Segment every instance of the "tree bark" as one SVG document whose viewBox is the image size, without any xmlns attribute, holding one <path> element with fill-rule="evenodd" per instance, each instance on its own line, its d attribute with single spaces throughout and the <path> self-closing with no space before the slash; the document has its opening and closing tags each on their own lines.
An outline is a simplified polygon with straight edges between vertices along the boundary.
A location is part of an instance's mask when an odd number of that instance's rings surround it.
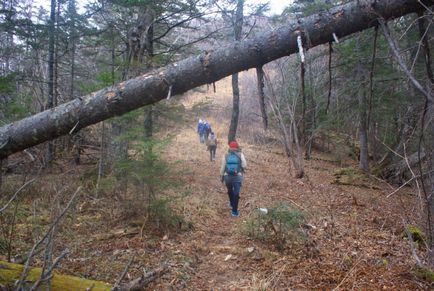
<svg viewBox="0 0 434 291">
<path fill-rule="evenodd" d="M 239 106 L 240 94 L 238 78 L 238 73 L 232 74 L 233 103 L 231 121 L 229 129 L 228 138 L 228 142 L 236 139 L 236 135 L 237 131 L 239 116 Z M 238 0 L 237 5 L 235 16 L 234 24 L 234 29 L 235 41 L 240 41 L 242 34 L 243 18 L 243 14 L 244 0 Z"/>
<path fill-rule="evenodd" d="M 298 51 L 297 38 L 302 28 L 304 38 L 309 37 L 305 42 L 310 48 L 333 40 L 333 32 L 340 38 L 377 25 L 379 15 L 385 19 L 391 19 L 410 13 L 424 11 L 426 6 L 434 5 L 434 0 L 385 0 L 381 1 L 371 0 L 358 0 L 291 22 L 286 25 L 274 30 L 265 32 L 252 39 L 241 42 L 235 42 L 228 46 L 185 59 L 155 71 L 76 99 L 52 109 L 4 126 L 0 128 L 0 144 L 6 144 L 0 150 L 0 158 L 4 158 L 13 153 L 69 133 L 114 116 L 120 115 L 145 105 L 155 103 L 166 98 L 170 87 L 172 87 L 172 95 L 180 94 L 200 85 L 214 82 L 226 76 L 251 68 L 259 67 L 269 62 Z"/>
<path fill-rule="evenodd" d="M 360 121 L 359 131 L 360 153 L 359 166 L 360 170 L 365 172 L 369 172 L 369 168 L 368 139 L 367 116 L 366 107 L 366 101 L 365 92 L 361 87 L 358 92 L 359 106 L 359 115 Z"/>
<path fill-rule="evenodd" d="M 434 239 L 433 227 L 434 223 L 433 219 L 434 209 L 434 158 L 434 147 L 432 143 L 427 142 L 427 151 L 432 154 L 427 158 L 431 159 L 429 164 L 431 171 L 426 180 L 423 177 L 421 180 L 425 197 L 427 210 L 427 220 L 429 233 L 430 247 L 428 259 L 431 267 L 434 267 L 434 244 L 433 237 Z M 420 42 L 424 50 L 426 70 L 429 82 L 428 86 L 427 86 L 431 96 L 434 96 L 434 77 L 431 65 L 431 54 L 427 34 L 428 34 L 426 22 L 422 13 L 418 14 L 418 23 L 419 35 L 421 39 Z M 419 152 L 420 154 L 421 145 L 424 138 L 424 133 L 426 118 L 428 116 L 433 116 L 434 112 L 434 104 L 426 98 L 424 111 L 421 120 L 421 134 L 419 142 Z M 433 135 L 434 137 L 434 125 L 432 121 L 430 121 L 428 127 Z M 423 176 L 422 162 L 419 155 L 419 167 L 420 175 Z"/>
<path fill-rule="evenodd" d="M 153 108 L 152 106 L 148 106 L 144 108 L 144 124 L 143 122 L 144 128 L 144 138 L 147 140 L 153 137 Z"/>
<path fill-rule="evenodd" d="M 0 198 L 4 197 L 3 196 L 2 185 L 3 187 L 3 159 L 0 159 Z"/>
<path fill-rule="evenodd" d="M 359 125 L 359 138 L 360 148 L 359 165 L 359 169 L 365 172 L 369 172 L 369 165 L 368 142 L 367 111 L 367 105 L 365 85 L 366 84 L 365 79 L 366 71 L 363 64 L 361 60 L 359 60 L 356 70 L 356 79 L 360 85 L 357 92 L 358 105 Z M 357 41 L 356 49 L 358 54 L 360 51 L 360 44 L 358 39 Z"/>
<path fill-rule="evenodd" d="M 68 275 L 62 275 L 54 272 L 50 283 L 50 287 L 54 290 L 111 290 L 111 285 L 107 283 L 99 281 L 85 279 Z M 23 265 L 16 264 L 3 261 L 0 261 L 0 285 L 13 286 L 14 282 L 19 278 L 21 274 L 23 269 Z M 25 281 L 32 283 L 38 280 L 42 271 L 41 268 L 31 268 Z M 48 284 L 44 284 L 40 287 L 46 287 Z M 44 288 L 40 288 L 41 290 L 45 290 Z"/>
<path fill-rule="evenodd" d="M 238 79 L 238 73 L 232 75 L 232 84 L 233 98 L 233 102 L 231 120 L 228 136 L 228 142 L 229 142 L 236 139 L 236 135 L 238 123 L 239 115 L 239 109 L 240 95 Z"/>
<path fill-rule="evenodd" d="M 329 52 L 328 63 L 328 91 L 327 102 L 325 112 L 326 116 L 328 114 L 330 105 L 332 89 L 332 53 L 333 51 L 332 42 L 329 42 L 329 49 L 328 54 Z"/>
<path fill-rule="evenodd" d="M 56 0 L 51 0 L 51 7 L 49 25 L 49 41 L 48 64 L 48 95 L 47 104 L 45 109 L 49 109 L 53 108 L 54 104 L 54 65 L 55 43 L 55 24 Z M 45 161 L 46 165 L 50 164 L 53 159 L 54 151 L 54 143 L 50 141 L 47 145 Z"/>
<path fill-rule="evenodd" d="M 306 120 L 306 109 L 307 105 L 306 104 L 305 83 L 305 66 L 304 62 L 301 62 L 300 67 L 300 94 L 302 98 L 302 119 L 301 126 L 302 124 L 301 135 L 302 133 L 301 139 L 304 145 L 305 143 L 306 145 L 307 138 L 306 127 L 307 129 Z"/>
<path fill-rule="evenodd" d="M 257 80 L 257 84 L 258 92 L 259 102 L 262 118 L 262 119 L 264 130 L 267 130 L 268 126 L 268 118 L 267 114 L 265 101 L 264 84 L 264 72 L 262 67 L 258 67 L 257 69 L 256 67 Z"/>
</svg>

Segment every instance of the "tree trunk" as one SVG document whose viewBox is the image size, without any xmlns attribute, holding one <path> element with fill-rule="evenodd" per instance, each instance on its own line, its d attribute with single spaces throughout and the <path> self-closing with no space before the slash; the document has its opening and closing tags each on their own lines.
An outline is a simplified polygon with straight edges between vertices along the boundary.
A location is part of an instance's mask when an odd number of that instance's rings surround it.
<svg viewBox="0 0 434 291">
<path fill-rule="evenodd" d="M 428 181 L 428 185 L 427 187 L 429 192 L 427 196 L 428 196 L 428 206 L 430 210 L 430 213 L 431 217 L 429 217 L 430 221 L 429 222 L 431 225 L 431 229 L 433 232 L 432 227 L 434 224 L 433 218 L 434 212 L 434 157 L 432 153 L 430 157 L 431 161 L 431 172 L 427 179 Z M 430 265 L 433 269 L 434 267 L 434 241 L 431 241 L 430 260 Z M 431 121 L 431 133 L 434 137 L 434 125 Z M 434 114 L 434 104 L 431 104 L 431 109 L 430 107 L 431 115 Z M 434 237 L 434 233 L 429 234 L 432 240 Z M 431 144 L 431 151 L 433 146 Z M 433 151 L 430 152 L 433 153 Z"/>
<path fill-rule="evenodd" d="M 128 156 L 128 152 L 129 142 L 124 138 L 121 139 L 121 136 L 124 131 L 125 126 L 125 122 L 122 121 L 121 118 L 115 118 L 111 123 L 111 128 L 110 135 L 111 139 L 108 156 L 110 157 L 111 164 L 114 174 L 116 181 L 114 188 L 115 194 L 122 198 L 122 194 L 126 194 L 128 186 L 127 181 L 125 174 L 125 170 L 121 167 L 112 167 L 117 163 L 127 160 Z"/>
<path fill-rule="evenodd" d="M 63 275 L 53 272 L 53 276 L 50 283 L 51 290 L 111 290 L 111 285 L 104 282 L 92 280 L 85 279 L 68 275 Z M 3 261 L 0 261 L 0 285 L 13 286 L 14 282 L 19 279 L 23 269 L 23 265 L 16 264 Z M 42 269 L 40 268 L 31 268 L 26 278 L 26 282 L 32 284 L 39 279 Z M 45 290 L 46 286 L 44 282 L 40 287 L 40 290 Z"/>
<path fill-rule="evenodd" d="M 301 132 L 302 136 L 301 137 L 302 143 L 306 143 L 307 138 L 306 129 L 306 104 L 305 85 L 305 66 L 304 62 L 301 62 L 300 67 L 300 92 L 302 99 L 302 120 L 301 125 L 302 127 Z"/>
<path fill-rule="evenodd" d="M 362 68 L 363 64 L 359 61 L 358 66 L 356 80 L 358 80 L 360 84 L 360 88 L 358 90 L 357 95 L 359 106 L 359 137 L 360 149 L 359 166 L 360 170 L 365 172 L 369 172 L 368 151 L 368 139 L 367 116 L 367 111 L 366 92 L 364 89 L 364 76 Z"/>
<path fill-rule="evenodd" d="M 228 136 L 228 142 L 236 139 L 236 135 L 237 131 L 239 116 L 239 104 L 240 94 L 238 78 L 238 72 L 232 75 L 233 104 L 231 120 Z M 244 0 L 238 0 L 237 5 L 236 11 L 235 15 L 234 28 L 235 41 L 240 41 L 242 32 L 243 20 L 243 12 Z"/>
<path fill-rule="evenodd" d="M 302 178 L 304 175 L 304 170 L 303 155 L 302 150 L 300 146 L 298 135 L 298 131 L 292 108 L 288 98 L 285 98 L 287 107 L 287 112 L 288 116 L 284 118 L 281 110 L 280 105 L 274 93 L 273 87 L 269 79 L 267 77 L 268 87 L 270 88 L 271 94 L 270 92 L 269 105 L 271 111 L 277 120 L 279 128 L 282 134 L 282 142 L 285 148 L 285 152 L 291 163 L 295 173 L 295 178 Z M 287 119 L 289 124 L 287 128 L 285 121 Z"/>
<path fill-rule="evenodd" d="M 101 133 L 100 152 L 98 168 L 98 174 L 96 188 L 95 198 L 99 197 L 100 190 L 99 188 L 102 177 L 105 175 L 106 152 L 106 143 L 105 138 L 106 134 L 105 133 L 106 131 L 105 124 L 104 120 L 101 124 Z"/>
<path fill-rule="evenodd" d="M 257 69 L 256 67 L 257 80 L 257 84 L 258 92 L 259 102 L 264 130 L 267 130 L 268 126 L 268 119 L 266 109 L 265 99 L 264 86 L 264 72 L 262 67 L 258 67 Z"/>
<path fill-rule="evenodd" d="M 328 114 L 330 105 L 332 89 L 332 55 L 333 49 L 332 42 L 329 42 L 329 49 L 328 54 L 329 52 L 328 63 L 328 91 L 327 102 L 325 112 L 326 116 Z"/>
<path fill-rule="evenodd" d="M 70 56 L 70 82 L 69 99 L 73 99 L 74 98 L 75 90 L 75 81 L 74 83 L 75 77 L 75 65 L 76 49 L 77 33 L 75 25 L 76 9 L 76 7 L 75 0 L 70 0 L 68 4 L 68 9 L 71 15 L 70 24 L 69 31 L 70 29 L 70 41 L 71 45 Z"/>
<path fill-rule="evenodd" d="M 53 104 L 52 108 L 58 106 L 59 102 L 59 92 L 58 88 L 59 74 L 59 45 L 58 47 L 59 39 L 59 30 L 60 8 L 61 4 L 59 1 L 57 4 L 55 19 L 54 41 L 55 46 L 54 49 L 54 63 L 53 84 Z"/>
<path fill-rule="evenodd" d="M 232 84 L 233 98 L 233 102 L 231 120 L 228 136 L 228 142 L 229 142 L 236 139 L 236 135 L 238 123 L 239 115 L 239 102 L 240 97 L 238 81 L 238 73 L 232 75 Z"/>
<path fill-rule="evenodd" d="M 155 13 L 152 9 L 148 7 L 145 11 L 143 18 L 143 24 L 145 27 L 144 40 L 142 46 L 146 51 L 146 59 L 147 67 L 152 68 L 153 64 L 152 59 L 154 55 L 154 27 Z M 144 135 L 145 139 L 150 139 L 153 135 L 153 128 L 154 124 L 153 117 L 153 106 L 149 105 L 144 108 Z M 143 63 L 143 59 L 142 59 L 140 63 Z"/>
<path fill-rule="evenodd" d="M 365 172 L 369 172 L 368 149 L 368 136 L 367 123 L 366 102 L 365 94 L 364 90 L 360 90 L 358 94 L 359 94 L 359 107 L 360 105 L 359 112 L 360 123 L 359 132 L 360 151 L 360 155 L 359 168 Z"/>
<path fill-rule="evenodd" d="M 419 157 L 421 162 L 426 160 L 427 156 L 425 152 L 421 151 L 422 152 L 417 152 L 412 154 L 405 159 L 398 162 L 390 165 L 382 171 L 383 178 L 394 183 L 398 184 L 402 184 L 406 179 L 410 179 L 405 175 L 410 171 L 409 167 L 414 170 L 419 162 Z M 410 176 L 412 175 L 407 175 Z"/>
<path fill-rule="evenodd" d="M 75 68 L 76 46 L 76 42 L 78 41 L 76 27 L 75 28 L 76 16 L 76 5 L 75 0 L 70 0 L 68 3 L 68 8 L 70 15 L 70 27 L 69 25 L 71 47 L 70 54 L 70 81 L 69 100 L 72 100 L 75 96 L 74 97 L 75 91 Z M 81 145 L 84 137 L 81 132 L 77 132 L 72 138 L 74 145 L 75 152 L 74 155 L 74 161 L 76 165 L 80 164 L 81 156 Z"/>
<path fill-rule="evenodd" d="M 308 95 L 306 99 L 309 103 L 310 108 L 306 112 L 306 126 L 305 153 L 305 159 L 310 161 L 312 149 L 313 137 L 316 125 L 316 104 L 314 98 L 315 93 L 314 88 L 314 83 L 312 79 L 311 61 L 308 65 L 309 81 L 311 88 Z"/>
<path fill-rule="evenodd" d="M 51 7 L 49 25 L 49 50 L 48 55 L 49 53 L 48 66 L 48 95 L 47 104 L 45 109 L 49 109 L 53 108 L 54 104 L 54 58 L 55 50 L 54 52 L 55 42 L 55 20 L 56 4 L 56 0 L 51 0 Z M 47 145 L 45 163 L 47 165 L 51 163 L 53 159 L 54 149 L 54 144 L 51 140 Z"/>
<path fill-rule="evenodd" d="M 0 198 L 3 198 L 3 193 L 2 189 L 3 181 L 3 159 L 0 159 Z"/>
<path fill-rule="evenodd" d="M 153 109 L 152 105 L 150 105 L 145 107 L 144 108 L 144 137 L 145 139 L 149 139 L 152 138 L 153 134 Z"/>
<path fill-rule="evenodd" d="M 313 47 L 333 40 L 333 32 L 340 38 L 377 25 L 378 16 L 388 19 L 395 18 L 413 12 L 424 11 L 426 6 L 434 5 L 434 0 L 385 0 L 381 1 L 371 0 L 358 0 L 291 22 L 277 29 L 263 33 L 252 39 L 241 42 L 235 42 L 228 46 L 185 59 L 153 72 L 73 100 L 57 107 L 4 126 L 0 128 L 0 144 L 6 144 L 0 150 L 0 158 L 82 128 L 114 116 L 123 114 L 142 106 L 154 103 L 166 98 L 171 86 L 173 95 L 180 94 L 200 85 L 214 82 L 226 76 L 231 75 L 237 72 L 261 66 L 271 61 L 291 54 L 298 51 L 296 40 L 302 25 L 304 34 L 309 36 L 309 41 L 304 42 Z"/>
<path fill-rule="evenodd" d="M 434 211 L 434 147 L 433 143 L 427 142 L 427 151 L 432 154 L 428 157 L 430 160 L 430 169 L 431 171 L 425 182 L 424 178 L 422 178 L 422 184 L 425 188 L 424 190 L 427 206 L 427 215 L 428 229 L 430 232 L 429 237 L 431 241 L 430 244 L 429 257 L 428 257 L 431 268 L 434 268 L 434 240 L 433 242 L 434 234 L 434 217 L 433 219 Z M 425 66 L 429 82 L 428 89 L 431 96 L 434 96 L 434 77 L 431 65 L 431 56 L 429 44 L 427 36 L 428 35 L 426 22 L 422 14 L 418 14 L 418 21 L 419 35 L 421 39 L 420 42 L 424 50 L 425 60 Z M 434 104 L 426 97 L 426 111 L 422 116 L 422 120 L 421 125 L 422 135 L 424 135 L 425 119 L 426 116 L 433 116 L 434 112 Z M 429 122 L 429 129 L 431 132 L 431 136 L 434 136 L 434 124 L 431 119 Z M 420 174 L 423 175 L 421 161 L 419 162 Z M 422 142 L 424 136 L 421 136 L 420 143 Z"/>
</svg>

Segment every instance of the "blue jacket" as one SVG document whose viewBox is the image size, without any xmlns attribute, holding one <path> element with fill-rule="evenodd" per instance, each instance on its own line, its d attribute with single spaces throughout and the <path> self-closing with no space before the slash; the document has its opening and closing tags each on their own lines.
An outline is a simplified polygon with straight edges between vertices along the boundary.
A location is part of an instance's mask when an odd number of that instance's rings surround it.
<svg viewBox="0 0 434 291">
<path fill-rule="evenodd" d="M 201 122 L 199 122 L 197 127 L 197 131 L 199 134 L 204 132 L 205 127 L 204 126 L 205 124 Z"/>
</svg>

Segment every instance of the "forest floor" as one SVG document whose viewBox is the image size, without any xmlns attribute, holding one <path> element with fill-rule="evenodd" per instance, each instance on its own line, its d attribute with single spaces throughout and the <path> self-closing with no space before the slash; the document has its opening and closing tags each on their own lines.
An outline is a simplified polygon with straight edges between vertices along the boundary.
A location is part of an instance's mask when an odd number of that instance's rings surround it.
<svg viewBox="0 0 434 291">
<path fill-rule="evenodd" d="M 197 119 L 194 115 L 187 126 L 179 125 L 179 130 L 164 152 L 165 159 L 176 163 L 173 167 L 183 172 L 178 177 L 183 185 L 171 194 L 176 198 L 170 204 L 185 221 L 179 230 L 142 228 L 141 224 L 145 219 L 143 215 L 136 219 L 121 217 L 116 209 L 123 203 L 105 196 L 93 199 L 91 194 L 81 196 L 75 211 L 59 229 L 56 249 L 69 248 L 71 254 L 60 263 L 59 272 L 115 283 L 130 258 L 135 258 L 124 281 L 132 280 L 145 270 L 151 270 L 165 263 L 170 267 L 165 274 L 150 285 L 149 290 L 332 290 L 428 290 L 433 286 L 414 275 L 415 264 L 408 241 L 403 238 L 403 220 L 417 220 L 418 201 L 409 187 L 387 197 L 395 189 L 381 181 L 370 178 L 356 178 L 347 185 L 337 183 L 334 173 L 344 167 L 356 167 L 354 161 L 344 165 L 329 153 L 314 152 L 311 160 L 305 160 L 305 178 L 296 179 L 290 169 L 289 161 L 278 145 L 268 146 L 255 145 L 246 140 L 238 139 L 248 164 L 240 197 L 240 216 L 231 218 L 225 186 L 220 182 L 219 169 L 222 156 L 226 150 L 226 130 L 228 123 L 221 123 L 218 116 L 207 116 L 220 139 L 216 161 L 210 161 L 205 145 L 199 142 L 195 129 Z M 280 203 L 285 203 L 304 214 L 303 228 L 293 234 L 284 245 L 276 245 L 276 237 L 260 240 L 251 237 L 246 232 L 258 208 L 271 208 Z M 63 169 L 61 174 L 54 172 L 46 180 L 59 182 L 59 188 L 70 179 L 84 181 L 89 169 L 94 171 L 94 165 L 86 165 L 73 171 Z M 15 239 L 17 253 L 31 242 L 35 232 L 20 222 Z M 56 187 L 47 183 L 46 189 Z M 268 230 L 257 228 L 259 232 Z M 29 202 L 29 213 L 32 206 Z"/>
</svg>

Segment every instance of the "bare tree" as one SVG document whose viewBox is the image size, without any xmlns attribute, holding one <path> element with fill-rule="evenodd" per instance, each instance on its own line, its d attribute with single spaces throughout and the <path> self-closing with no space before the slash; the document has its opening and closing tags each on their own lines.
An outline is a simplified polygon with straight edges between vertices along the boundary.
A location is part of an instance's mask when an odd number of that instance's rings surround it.
<svg viewBox="0 0 434 291">
<path fill-rule="evenodd" d="M 232 74 L 232 82 L 233 102 L 232 113 L 229 131 L 228 134 L 228 142 L 235 139 L 237 131 L 239 116 L 240 93 L 238 81 L 238 73 Z M 237 3 L 235 15 L 233 23 L 235 40 L 236 42 L 241 40 L 243 23 L 243 16 L 244 0 L 237 0 Z"/>
<path fill-rule="evenodd" d="M 48 63 L 48 95 L 47 104 L 45 109 L 49 109 L 53 108 L 54 104 L 54 81 L 55 77 L 54 73 L 55 51 L 55 36 L 56 28 L 55 30 L 56 14 L 56 0 L 51 0 L 50 16 L 49 25 L 49 40 Z M 46 155 L 45 160 L 46 164 L 50 164 L 53 160 L 54 148 L 54 143 L 50 141 L 47 145 Z"/>
<path fill-rule="evenodd" d="M 81 190 L 81 187 L 78 187 L 74 194 L 72 196 L 67 204 L 60 214 L 56 217 L 42 238 L 34 244 L 28 255 L 26 262 L 19 280 L 16 281 L 15 288 L 17 290 L 21 290 L 25 282 L 26 277 L 27 277 L 31 261 L 35 252 L 40 245 L 47 241 L 51 236 L 53 231 L 57 226 L 66 213 L 72 205 L 76 197 Z M 56 259 L 54 263 L 45 271 L 47 272 L 42 272 L 40 279 L 35 283 L 34 287 L 37 288 L 39 284 L 43 281 L 48 281 L 51 277 L 51 273 L 54 268 L 60 260 L 62 258 L 67 254 L 67 251 L 61 254 L 58 259 Z"/>
<path fill-rule="evenodd" d="M 152 73 L 146 74 L 111 87 L 77 99 L 61 105 L 54 109 L 43 112 L 0 128 L 0 158 L 4 158 L 13 153 L 26 148 L 85 127 L 113 116 L 120 115 L 142 106 L 154 103 L 167 97 L 167 93 L 171 90 L 172 95 L 180 94 L 200 85 L 210 83 L 237 72 L 251 68 L 255 68 L 271 61 L 298 51 L 296 42 L 298 22 L 292 22 L 272 31 L 266 32 L 246 41 L 238 42 L 225 47 L 180 61 Z M 401 15 L 425 10 L 426 5 L 432 5 L 434 1 L 430 0 L 423 1 L 413 0 L 400 1 L 392 0 L 377 1 L 371 0 L 350 2 L 302 19 L 305 32 L 310 36 L 310 47 L 329 42 L 333 37 L 333 32 L 340 37 L 375 26 L 379 15 L 386 19 L 390 19 Z"/>
<path fill-rule="evenodd" d="M 285 94 L 277 94 L 274 86 L 270 79 L 265 74 L 265 79 L 270 92 L 269 106 L 277 122 L 279 131 L 281 132 L 281 139 L 285 149 L 285 152 L 291 163 L 295 172 L 295 178 L 302 178 L 304 175 L 304 167 L 303 154 L 298 135 L 299 129 L 297 128 L 297 124 L 294 113 L 295 111 L 295 100 L 290 98 L 289 93 Z M 287 86 L 282 75 L 281 87 Z"/>
<path fill-rule="evenodd" d="M 263 67 L 258 67 L 257 69 L 256 67 L 257 83 L 257 87 L 258 93 L 259 103 L 262 119 L 263 126 L 266 131 L 268 127 L 268 118 L 267 113 L 265 100 L 264 85 L 264 74 Z"/>
</svg>

